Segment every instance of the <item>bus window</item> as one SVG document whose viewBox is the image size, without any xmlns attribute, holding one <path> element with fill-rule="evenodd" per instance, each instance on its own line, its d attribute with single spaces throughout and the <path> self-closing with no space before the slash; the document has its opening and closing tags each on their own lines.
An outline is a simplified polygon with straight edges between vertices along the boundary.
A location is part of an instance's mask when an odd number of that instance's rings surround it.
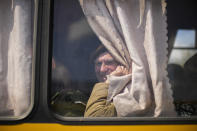
<svg viewBox="0 0 197 131">
<path fill-rule="evenodd" d="M 50 83 L 49 102 L 50 108 L 53 113 L 65 117 L 112 117 L 116 116 L 133 117 L 153 116 L 157 117 L 162 116 L 176 116 L 171 90 L 167 81 L 167 76 L 165 66 L 167 66 L 167 53 L 165 49 L 168 46 L 165 39 L 167 34 L 165 19 L 165 1 L 156 2 L 155 4 L 146 2 L 146 8 L 143 8 L 143 4 L 137 0 L 131 1 L 117 1 L 113 2 L 80 0 L 80 2 L 75 0 L 66 1 L 62 0 L 54 0 L 53 22 L 53 46 L 51 72 L 52 74 Z M 156 96 L 159 91 L 166 95 Z M 153 89 L 152 87 L 164 88 L 164 90 Z M 159 9 L 159 14 L 152 8 Z M 157 22 L 151 26 L 152 21 Z M 163 72 L 158 75 L 157 71 Z M 156 79 L 157 82 L 150 83 Z M 141 8 L 145 13 L 140 12 Z M 153 25 L 158 27 L 151 28 Z M 155 84 L 160 82 L 164 84 Z M 120 6 L 123 11 L 119 10 Z M 153 13 L 149 14 L 149 10 Z M 129 16 L 124 18 L 124 15 Z M 154 79 L 155 76 L 159 77 Z M 166 87 L 161 87 L 162 85 Z"/>
<path fill-rule="evenodd" d="M 177 31 L 176 40 L 175 38 L 174 48 L 196 48 L 195 42 L 195 38 L 196 34 L 195 30 L 190 29 L 192 30 L 186 29 L 188 30 L 184 29 L 180 29 Z"/>
<path fill-rule="evenodd" d="M 10 0 L 2 0 L 0 6 L 0 66 L 0 120 L 17 120 L 22 119 L 28 115 L 32 109 L 34 102 L 33 103 L 34 95 L 34 71 L 33 73 L 34 67 L 34 61 L 35 39 L 36 25 L 35 27 L 36 20 L 35 18 L 37 6 L 37 0 L 20 0 L 16 1 Z"/>
<path fill-rule="evenodd" d="M 173 49 L 171 53 L 171 55 L 169 59 L 169 63 L 174 64 L 178 64 L 182 66 L 183 66 L 186 61 L 197 52 L 195 41 L 196 39 L 196 34 L 195 30 L 178 30 L 177 33 L 175 40 Z"/>
<path fill-rule="evenodd" d="M 196 80 L 197 76 L 196 67 L 197 50 L 196 45 L 196 30 L 192 29 L 178 29 L 175 39 L 173 48 L 170 55 L 168 69 L 169 73 L 169 77 L 171 81 L 172 86 L 174 95 L 174 100 L 176 107 L 177 113 L 178 111 L 179 116 L 193 116 L 197 114 L 196 109 L 197 109 L 196 100 L 197 102 L 196 93 Z"/>
</svg>

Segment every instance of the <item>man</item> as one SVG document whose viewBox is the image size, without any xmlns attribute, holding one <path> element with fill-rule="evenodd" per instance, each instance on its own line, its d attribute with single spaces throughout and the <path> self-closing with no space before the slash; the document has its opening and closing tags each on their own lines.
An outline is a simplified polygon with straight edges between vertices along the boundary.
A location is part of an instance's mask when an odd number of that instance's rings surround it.
<svg viewBox="0 0 197 131">
<path fill-rule="evenodd" d="M 129 73 L 127 69 L 116 61 L 112 56 L 103 46 L 99 46 L 93 55 L 92 59 L 94 59 L 94 63 L 96 76 L 99 83 L 96 83 L 94 87 L 90 97 L 87 104 L 86 109 L 84 116 L 87 117 L 110 117 L 117 116 L 115 107 L 113 103 L 114 102 L 108 103 L 106 103 L 108 92 L 109 82 L 107 78 L 108 75 L 112 75 L 119 76 L 126 75 Z"/>
</svg>

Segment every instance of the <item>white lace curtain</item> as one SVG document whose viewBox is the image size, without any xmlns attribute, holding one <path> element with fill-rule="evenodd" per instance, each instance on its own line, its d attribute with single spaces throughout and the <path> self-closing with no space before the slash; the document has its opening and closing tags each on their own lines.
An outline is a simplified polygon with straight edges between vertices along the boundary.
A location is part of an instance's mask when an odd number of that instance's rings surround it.
<svg viewBox="0 0 197 131">
<path fill-rule="evenodd" d="M 31 90 L 30 92 L 31 82 L 31 74 L 32 52 L 32 21 L 32 0 L 1 0 L 0 7 L 0 116 L 19 116 L 26 112 L 30 106 Z"/>
<path fill-rule="evenodd" d="M 113 101 L 118 114 L 118 116 L 152 116 L 156 117 L 161 116 L 173 116 L 176 114 L 174 108 L 172 95 L 166 69 L 167 63 L 167 37 L 165 9 L 166 4 L 164 0 L 80 0 L 80 4 L 89 23 L 96 34 L 104 46 L 108 49 L 115 59 L 127 67 L 132 69 L 132 73 L 128 75 L 119 77 L 115 76 L 108 76 L 110 83 L 108 94 L 108 101 Z"/>
</svg>

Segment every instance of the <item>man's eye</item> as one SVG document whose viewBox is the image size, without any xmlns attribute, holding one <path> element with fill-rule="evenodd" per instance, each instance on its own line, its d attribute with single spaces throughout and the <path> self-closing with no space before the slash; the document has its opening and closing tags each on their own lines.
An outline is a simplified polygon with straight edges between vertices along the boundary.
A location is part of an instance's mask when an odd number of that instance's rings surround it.
<svg viewBox="0 0 197 131">
<path fill-rule="evenodd" d="M 114 61 L 106 61 L 105 64 L 108 65 L 113 65 L 117 63 Z"/>
</svg>

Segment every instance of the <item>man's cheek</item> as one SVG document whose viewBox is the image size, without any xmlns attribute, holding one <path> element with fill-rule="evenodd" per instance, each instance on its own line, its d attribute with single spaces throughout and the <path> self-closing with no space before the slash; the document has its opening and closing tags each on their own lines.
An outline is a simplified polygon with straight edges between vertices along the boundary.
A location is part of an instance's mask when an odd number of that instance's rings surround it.
<svg viewBox="0 0 197 131">
<path fill-rule="evenodd" d="M 117 66 L 111 66 L 110 69 L 111 72 L 115 71 Z"/>
<path fill-rule="evenodd" d="M 114 70 L 113 69 L 109 69 L 107 73 L 106 74 L 106 75 L 110 75 Z"/>
</svg>

